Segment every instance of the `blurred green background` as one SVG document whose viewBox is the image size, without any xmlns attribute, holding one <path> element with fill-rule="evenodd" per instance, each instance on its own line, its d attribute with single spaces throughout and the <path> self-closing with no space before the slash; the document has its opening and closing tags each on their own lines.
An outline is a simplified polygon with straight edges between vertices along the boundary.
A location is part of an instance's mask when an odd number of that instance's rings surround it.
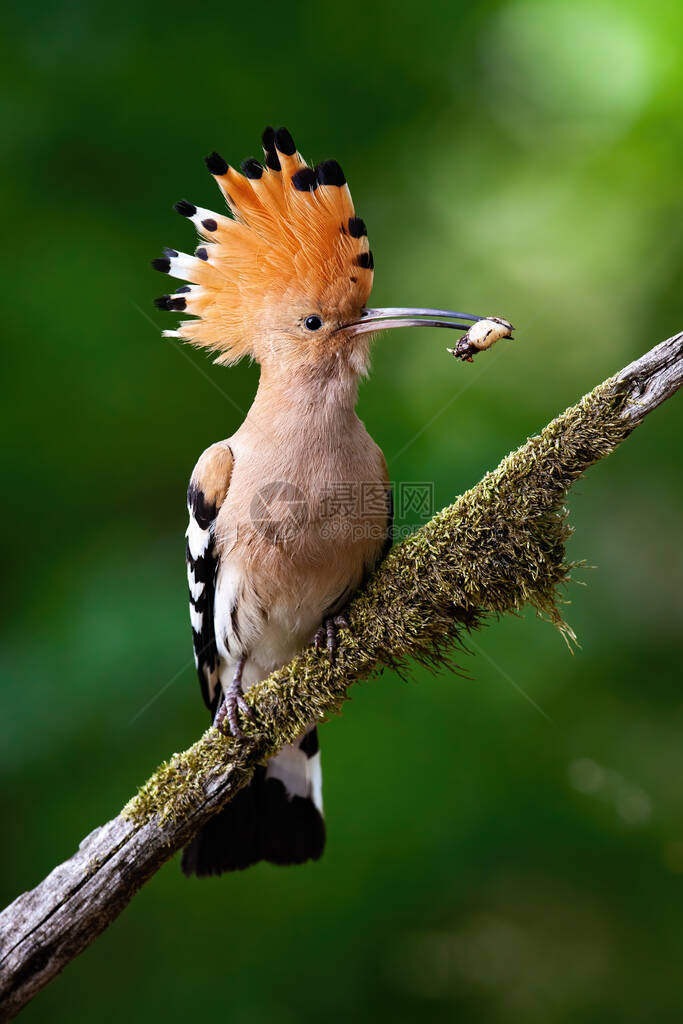
<svg viewBox="0 0 683 1024">
<path fill-rule="evenodd" d="M 682 7 L 669 2 L 494 2 L 296 4 L 36 3 L 5 11 L 1 140 L 5 245 L 5 602 L 1 658 L 2 903 L 38 882 L 90 830 L 113 815 L 162 758 L 192 742 L 207 724 L 191 662 L 183 560 L 186 481 L 201 450 L 236 429 L 256 387 L 256 367 L 225 370 L 159 336 L 174 320 L 151 306 L 166 283 L 147 266 L 163 245 L 192 246 L 192 228 L 170 209 L 181 196 L 211 208 L 220 201 L 201 159 L 215 147 L 234 163 L 259 151 L 264 124 L 287 124 L 308 159 L 339 158 L 369 229 L 377 267 L 373 304 L 431 305 L 502 314 L 518 325 L 517 338 L 467 366 L 450 362 L 438 332 L 394 332 L 377 341 L 372 379 L 361 389 L 360 414 L 386 453 L 394 481 L 433 481 L 439 508 L 594 384 L 682 326 L 681 317 Z M 33 1022 L 220 1019 L 236 1022 L 346 1020 L 524 1022 L 680 1021 L 683 1008 L 683 703 L 681 695 L 681 403 L 673 400 L 574 489 L 572 555 L 594 567 L 577 573 L 566 614 L 583 646 L 572 657 L 553 628 L 529 615 L 496 623 L 474 638 L 467 679 L 415 670 L 408 684 L 392 674 L 354 689 L 352 703 L 322 731 L 329 843 L 320 863 L 288 871 L 264 865 L 217 881 L 185 881 L 175 858 L 155 877 L 111 928 L 27 1009 L 22 1019 Z"/>
</svg>

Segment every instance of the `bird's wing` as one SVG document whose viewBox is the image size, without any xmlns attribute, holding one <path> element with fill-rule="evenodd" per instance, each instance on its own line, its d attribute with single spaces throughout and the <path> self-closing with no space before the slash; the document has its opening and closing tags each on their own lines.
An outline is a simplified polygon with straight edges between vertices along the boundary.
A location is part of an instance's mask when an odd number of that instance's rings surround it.
<svg viewBox="0 0 683 1024">
<path fill-rule="evenodd" d="M 195 660 L 203 698 L 214 717 L 220 696 L 214 621 L 215 590 L 218 561 L 214 533 L 215 519 L 228 491 L 234 459 L 228 442 L 218 442 L 207 449 L 200 458 L 191 477 L 187 498 L 189 518 L 186 555 L 190 603 L 190 608 Z"/>
</svg>

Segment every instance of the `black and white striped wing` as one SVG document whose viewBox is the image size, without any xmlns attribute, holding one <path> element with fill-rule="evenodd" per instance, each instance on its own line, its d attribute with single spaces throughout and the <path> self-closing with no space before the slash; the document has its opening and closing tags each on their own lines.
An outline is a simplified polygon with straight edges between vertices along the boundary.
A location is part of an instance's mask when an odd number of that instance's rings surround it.
<svg viewBox="0 0 683 1024">
<path fill-rule="evenodd" d="M 232 454 L 226 443 L 222 442 L 207 449 L 198 462 L 189 485 L 187 499 L 189 518 L 186 553 L 192 631 L 195 662 L 204 702 L 214 717 L 220 700 L 220 687 L 218 677 L 218 660 L 214 621 L 215 597 L 218 557 L 214 532 L 216 518 L 228 488 L 232 469 Z"/>
<path fill-rule="evenodd" d="M 194 658 L 204 702 L 215 717 L 219 696 L 217 672 L 217 654 L 214 624 L 214 610 L 215 588 L 218 563 L 213 534 L 215 515 L 211 518 L 207 513 L 202 494 L 191 484 L 188 493 L 189 524 L 186 535 L 187 539 L 186 557 L 190 604 L 190 614 L 194 651 Z"/>
</svg>

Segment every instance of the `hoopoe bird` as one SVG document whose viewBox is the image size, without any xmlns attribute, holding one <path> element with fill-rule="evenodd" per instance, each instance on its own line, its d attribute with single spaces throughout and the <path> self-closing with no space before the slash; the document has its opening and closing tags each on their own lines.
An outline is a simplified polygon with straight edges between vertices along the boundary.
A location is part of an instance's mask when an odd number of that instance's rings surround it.
<svg viewBox="0 0 683 1024">
<path fill-rule="evenodd" d="M 194 224 L 202 241 L 193 256 L 170 248 L 152 266 L 188 283 L 155 301 L 158 308 L 194 316 L 163 334 L 218 353 L 216 363 L 229 366 L 246 356 L 260 363 L 260 384 L 246 419 L 233 435 L 208 447 L 192 472 L 188 493 L 187 565 L 194 655 L 203 698 L 217 727 L 241 736 L 240 716 L 250 714 L 243 691 L 269 675 L 312 641 L 334 660 L 338 631 L 347 627 L 343 608 L 392 544 L 393 497 L 384 456 L 355 412 L 358 382 L 369 371 L 371 336 L 390 327 L 431 325 L 468 331 L 454 351 L 463 360 L 511 331 L 506 321 L 426 308 L 367 309 L 374 265 L 364 221 L 356 215 L 342 167 L 333 159 L 308 167 L 285 128 L 263 133 L 264 163 L 247 158 L 238 172 L 214 151 L 205 161 L 226 200 L 230 217 L 181 201 L 174 208 Z M 185 849 L 181 866 L 186 875 L 215 875 L 265 860 L 277 864 L 296 864 L 319 858 L 325 844 L 320 758 L 316 728 L 311 726 L 298 741 L 275 755 Z"/>
</svg>

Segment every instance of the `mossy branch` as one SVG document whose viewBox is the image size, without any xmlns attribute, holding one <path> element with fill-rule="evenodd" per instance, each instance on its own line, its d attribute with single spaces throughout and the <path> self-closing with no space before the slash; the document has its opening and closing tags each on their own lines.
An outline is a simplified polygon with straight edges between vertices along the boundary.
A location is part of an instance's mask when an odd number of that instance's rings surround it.
<svg viewBox="0 0 683 1024">
<path fill-rule="evenodd" d="M 311 648 L 248 692 L 255 716 L 241 740 L 229 739 L 211 728 L 188 750 L 163 763 L 117 817 L 85 838 L 74 856 L 56 868 L 36 889 L 22 895 L 0 914 L 0 1020 L 9 1020 L 55 975 L 106 928 L 150 876 L 183 845 L 247 782 L 256 766 L 299 735 L 309 722 L 324 720 L 340 710 L 350 684 L 373 675 L 384 666 L 398 667 L 411 659 L 434 665 L 446 660 L 467 634 L 493 617 L 531 605 L 571 638 L 558 607 L 558 588 L 569 579 L 564 544 L 570 532 L 563 503 L 571 484 L 591 465 L 610 454 L 653 409 L 676 391 L 683 381 L 683 333 L 665 341 L 565 411 L 410 538 L 395 547 L 348 610 L 350 626 L 334 666 Z"/>
</svg>

